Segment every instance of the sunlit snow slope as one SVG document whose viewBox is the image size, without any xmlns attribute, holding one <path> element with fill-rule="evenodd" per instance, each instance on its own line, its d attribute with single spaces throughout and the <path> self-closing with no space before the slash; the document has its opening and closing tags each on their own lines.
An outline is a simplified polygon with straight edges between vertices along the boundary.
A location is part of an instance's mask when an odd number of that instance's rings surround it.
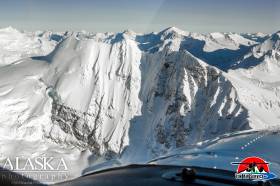
<svg viewBox="0 0 280 186">
<path fill-rule="evenodd" d="M 145 161 L 171 151 L 176 148 L 189 145 L 235 131 L 266 128 L 279 123 L 280 106 L 279 97 L 279 33 L 254 39 L 256 34 L 243 36 L 238 34 L 226 33 L 199 34 L 182 31 L 176 28 L 169 28 L 158 33 L 138 34 L 131 31 L 116 34 L 110 33 L 103 34 L 77 33 L 55 35 L 49 32 L 39 36 L 19 32 L 11 28 L 0 30 L 0 44 L 0 55 L 5 56 L 0 64 L 0 139 L 1 143 L 17 140 L 41 145 L 38 153 L 35 148 L 20 152 L 36 156 L 58 145 L 60 149 L 55 153 L 67 156 L 71 160 L 78 160 L 85 154 L 92 154 L 92 160 L 102 156 L 106 159 L 119 158 L 124 162 L 138 162 Z M 9 149 L 1 147 L 0 152 L 3 157 L 16 151 L 16 146 L 10 143 Z M 59 43 L 51 53 L 45 56 L 58 41 Z M 76 152 L 71 155 L 64 154 L 70 154 L 69 148 Z M 26 37 L 25 42 L 20 41 L 22 37 Z"/>
<path fill-rule="evenodd" d="M 11 63 L 22 58 L 39 55 L 46 55 L 52 51 L 59 40 L 60 41 L 63 37 L 61 33 L 55 34 L 51 32 L 44 32 L 40 31 L 33 33 L 21 32 L 15 29 L 9 27 L 4 29 L 0 29 L 0 66 L 6 65 Z"/>
</svg>

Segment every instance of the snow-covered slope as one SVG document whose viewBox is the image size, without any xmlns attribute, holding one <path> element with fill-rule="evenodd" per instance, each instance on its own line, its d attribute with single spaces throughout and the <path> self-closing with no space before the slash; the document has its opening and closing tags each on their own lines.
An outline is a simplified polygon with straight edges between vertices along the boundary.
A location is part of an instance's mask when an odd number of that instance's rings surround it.
<svg viewBox="0 0 280 186">
<path fill-rule="evenodd" d="M 35 33 L 21 32 L 11 27 L 0 29 L 0 66 L 6 65 L 11 63 L 22 58 L 33 56 L 46 55 L 52 51 L 59 40 L 61 40 L 63 35 L 61 34 L 54 34 L 50 32 L 37 32 Z"/>
<path fill-rule="evenodd" d="M 53 33 L 37 34 L 36 39 L 40 38 L 41 44 L 37 46 L 31 42 L 27 45 L 31 48 L 15 46 L 15 54 L 32 57 L 2 63 L 7 65 L 0 67 L 0 142 L 19 140 L 24 144 L 41 144 L 36 154 L 30 150 L 20 152 L 34 156 L 40 154 L 59 146 L 57 155 L 68 157 L 70 162 L 93 153 L 89 160 L 97 161 L 100 156 L 107 159 L 118 158 L 121 163 L 138 162 L 144 162 L 150 159 L 169 152 L 176 148 L 184 146 L 190 146 L 204 140 L 212 139 L 220 135 L 236 131 L 266 128 L 279 120 L 278 87 L 277 81 L 273 81 L 273 89 L 256 85 L 257 78 L 250 77 L 251 69 L 238 69 L 225 72 L 215 67 L 228 70 L 234 65 L 248 63 L 237 61 L 257 50 L 259 46 L 264 55 L 279 51 L 279 47 L 274 49 L 277 44 L 278 38 L 274 44 L 259 43 L 237 34 L 226 33 L 199 34 L 186 32 L 173 27 L 158 33 L 138 34 L 131 31 L 116 34 L 112 33 L 94 34 L 84 32 L 71 34 L 52 39 Z M 43 55 L 36 50 L 45 46 L 54 46 L 60 37 L 67 37 L 61 41 L 49 55 Z M 13 30 L 4 30 L 16 43 L 20 41 L 23 33 Z M 2 157 L 7 156 L 7 152 L 16 151 L 17 146 L 10 143 L 9 150 L 3 147 L 0 150 Z M 8 50 L 0 47 L 2 54 L 9 54 L 13 49 Z M 278 64 L 279 60 L 276 56 L 272 64 Z M 270 101 L 277 101 L 270 107 Z M 214 63 L 222 54 L 223 58 Z M 17 36 L 15 40 L 13 36 L 15 32 Z M 261 63 L 254 68 L 260 68 Z M 214 67 L 208 64 L 217 64 Z M 263 104 L 267 106 L 254 106 Z M 71 150 L 76 152 L 71 155 Z M 28 38 L 34 37 L 23 35 Z"/>
<path fill-rule="evenodd" d="M 244 33 L 240 35 L 243 36 L 243 37 L 248 39 L 251 40 L 258 42 L 262 42 L 271 36 L 268 34 L 263 33 L 259 32 L 255 33 Z"/>
<path fill-rule="evenodd" d="M 235 172 L 237 168 L 237 166 L 232 165 L 231 162 L 239 162 L 248 157 L 253 156 L 261 157 L 270 163 L 270 171 L 278 175 L 280 174 L 279 153 L 280 138 L 279 128 L 273 128 L 275 129 L 268 130 L 245 132 L 240 132 L 228 135 L 221 136 L 213 140 L 208 141 L 197 145 L 192 148 L 179 148 L 171 153 L 150 162 L 150 164 L 166 165 L 191 166 L 205 167 L 217 169 L 228 170 Z"/>
<path fill-rule="evenodd" d="M 234 66 L 234 70 L 230 70 L 228 74 L 228 78 L 232 81 L 235 87 L 238 91 L 242 102 L 245 107 L 253 114 L 260 118 L 260 123 L 255 125 L 263 125 L 265 124 L 269 126 L 275 125 L 279 125 L 280 119 L 280 88 L 280 34 L 278 31 L 262 43 L 259 44 L 252 48 L 250 52 L 243 57 L 240 61 L 238 61 L 236 66 Z"/>
</svg>

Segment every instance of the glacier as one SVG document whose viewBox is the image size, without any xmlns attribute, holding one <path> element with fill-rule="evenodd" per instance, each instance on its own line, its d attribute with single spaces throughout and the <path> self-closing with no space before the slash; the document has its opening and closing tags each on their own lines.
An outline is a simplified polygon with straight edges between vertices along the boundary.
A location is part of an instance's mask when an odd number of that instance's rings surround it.
<svg viewBox="0 0 280 186">
<path fill-rule="evenodd" d="M 65 157 L 67 162 L 71 162 L 71 177 L 79 176 L 85 167 L 103 162 L 118 165 L 133 163 L 142 163 L 165 154 L 169 154 L 183 147 L 190 148 L 194 145 L 233 132 L 264 130 L 279 126 L 280 117 L 280 81 L 280 47 L 279 32 L 272 34 L 259 34 L 216 33 L 202 34 L 189 32 L 173 27 L 168 28 L 160 32 L 141 34 L 128 30 L 121 33 L 104 33 L 76 32 L 55 33 L 49 31 L 25 32 L 10 28 L 0 29 L 0 144 L 0 160 L 7 156 L 12 157 L 16 155 L 35 156 L 45 154 Z"/>
</svg>

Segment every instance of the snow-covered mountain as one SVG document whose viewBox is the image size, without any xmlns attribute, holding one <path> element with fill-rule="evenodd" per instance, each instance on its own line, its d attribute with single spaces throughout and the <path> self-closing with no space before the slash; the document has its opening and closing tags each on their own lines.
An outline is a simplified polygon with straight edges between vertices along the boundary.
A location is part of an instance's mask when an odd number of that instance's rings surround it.
<svg viewBox="0 0 280 186">
<path fill-rule="evenodd" d="M 40 31 L 33 33 L 21 32 L 11 27 L 6 27 L 8 28 L 0 29 L 0 66 L 6 65 L 23 58 L 34 56 L 46 55 L 52 51 L 58 42 L 65 36 L 61 33 L 44 32 Z"/>
<path fill-rule="evenodd" d="M 107 160 L 118 158 L 120 163 L 143 162 L 169 152 L 179 147 L 193 145 L 202 141 L 211 139 L 226 133 L 245 130 L 264 129 L 278 124 L 280 120 L 279 74 L 279 32 L 270 36 L 261 34 L 247 35 L 232 33 L 221 33 L 201 34 L 188 32 L 172 27 L 157 33 L 138 34 L 128 30 L 121 33 L 102 33 L 96 34 L 83 32 L 75 33 L 62 33 L 42 32 L 32 33 L 20 32 L 10 28 L 0 30 L 0 56 L 2 56 L 0 71 L 0 143 L 9 145 L 0 147 L 0 152 L 2 157 L 18 153 L 34 156 L 48 152 L 66 157 L 71 161 L 75 160 L 77 168 L 73 165 L 73 170 L 78 171 L 87 164 L 85 156 L 92 156 L 88 159 L 96 161 L 100 156 Z"/>
<path fill-rule="evenodd" d="M 243 58 L 239 60 L 233 68 L 227 75 L 239 93 L 240 100 L 243 104 L 249 110 L 251 114 L 256 115 L 260 119 L 259 124 L 255 123 L 259 126 L 267 125 L 268 126 L 274 125 L 278 125 L 280 121 L 280 91 L 279 87 L 280 83 L 279 79 L 280 73 L 280 33 L 278 32 L 273 34 L 267 39 L 263 42 L 253 47 Z"/>
</svg>

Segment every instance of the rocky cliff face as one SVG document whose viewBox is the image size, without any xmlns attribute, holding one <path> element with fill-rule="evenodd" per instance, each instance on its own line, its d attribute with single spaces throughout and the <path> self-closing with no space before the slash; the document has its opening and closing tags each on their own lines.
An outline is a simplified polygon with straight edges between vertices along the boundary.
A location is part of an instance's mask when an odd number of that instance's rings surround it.
<svg viewBox="0 0 280 186">
<path fill-rule="evenodd" d="M 210 66 L 195 57 L 190 53 L 184 50 L 174 50 L 174 43 L 164 46 L 156 52 L 145 52 L 140 50 L 134 40 L 125 37 L 119 41 L 113 43 L 97 42 L 91 39 L 81 40 L 71 37 L 58 45 L 55 51 L 44 59 L 50 64 L 48 72 L 42 77 L 42 81 L 49 87 L 48 94 L 52 100 L 51 117 L 51 129 L 45 133 L 48 138 L 58 143 L 68 144 L 84 149 L 90 149 L 94 154 L 107 156 L 120 155 L 125 148 L 127 152 L 133 152 L 133 157 L 142 156 L 141 151 L 145 151 L 153 156 L 157 156 L 177 147 L 194 144 L 200 141 L 212 138 L 225 133 L 249 129 L 249 125 L 247 111 L 238 100 L 237 92 L 229 81 L 219 69 Z"/>
</svg>

